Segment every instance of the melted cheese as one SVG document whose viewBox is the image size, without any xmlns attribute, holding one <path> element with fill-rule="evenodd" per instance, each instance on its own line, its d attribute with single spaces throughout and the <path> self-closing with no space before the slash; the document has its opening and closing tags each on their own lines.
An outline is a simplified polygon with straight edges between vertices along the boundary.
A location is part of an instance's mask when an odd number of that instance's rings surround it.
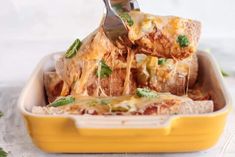
<svg viewBox="0 0 235 157">
<path fill-rule="evenodd" d="M 95 97 L 83 97 L 88 95 L 87 87 L 88 81 L 90 76 L 94 75 L 94 71 L 97 69 L 99 71 L 101 70 L 100 61 L 104 58 L 105 54 L 110 53 L 111 61 L 111 68 L 113 69 L 117 68 L 117 62 L 115 56 L 116 53 L 121 51 L 114 46 L 107 38 L 104 33 L 102 29 L 93 36 L 86 40 L 87 43 L 83 46 L 81 48 L 77 54 L 68 64 L 73 63 L 73 67 L 68 67 L 71 65 L 67 65 L 67 68 L 71 68 L 69 72 L 72 70 L 73 73 L 76 69 L 76 64 L 81 64 L 81 72 L 78 77 L 76 74 L 76 82 L 72 89 L 74 89 L 72 94 L 80 97 L 76 99 L 76 104 L 83 108 L 90 108 L 94 109 L 95 108 L 86 104 L 92 100 L 97 101 L 101 98 L 95 98 L 99 96 L 106 97 L 112 100 L 108 107 L 110 108 L 114 106 L 117 107 L 121 107 L 125 108 L 130 107 L 130 111 L 134 111 L 138 108 L 145 108 L 148 104 L 170 99 L 178 100 L 180 101 L 184 99 L 167 93 L 159 93 L 159 97 L 153 99 L 137 98 L 134 96 L 125 96 L 130 94 L 130 83 L 131 69 L 135 60 L 135 52 L 128 48 L 127 63 L 123 63 L 120 67 L 126 68 L 126 74 L 125 78 L 123 94 L 124 96 L 120 97 L 108 97 L 107 95 L 112 95 L 112 89 L 116 87 L 112 87 L 113 77 L 111 74 L 110 79 L 110 84 L 109 88 L 110 93 L 108 94 L 102 89 L 100 75 L 97 80 L 97 85 Z M 181 20 L 177 17 L 169 17 L 153 16 L 134 11 L 129 13 L 134 21 L 134 25 L 129 28 L 129 39 L 133 41 L 137 40 L 146 35 L 154 31 L 155 28 L 159 29 L 165 36 L 171 38 L 175 43 L 176 35 L 179 34 L 184 29 L 181 25 Z M 178 64 L 178 61 L 174 60 L 170 60 L 170 63 L 162 66 L 159 66 L 157 62 L 158 58 L 156 57 L 147 57 L 137 66 L 144 66 L 144 70 L 149 73 L 151 77 L 150 82 L 161 82 L 165 83 L 169 79 L 176 74 L 176 71 L 185 72 L 187 75 L 186 91 L 185 96 L 188 92 L 189 81 L 190 77 L 190 68 L 188 64 Z M 148 40 L 148 44 L 152 44 L 152 41 Z M 106 112 L 107 106 L 102 111 Z M 98 108 L 102 108 L 102 106 L 98 106 Z M 164 86 L 167 84 L 163 84 Z"/>
<path fill-rule="evenodd" d="M 87 95 L 86 90 L 86 85 L 88 80 L 90 76 L 94 71 L 96 68 L 98 64 L 96 61 L 83 61 L 82 72 L 81 76 L 76 82 L 74 88 L 75 90 L 73 94 L 76 95 Z"/>
<path fill-rule="evenodd" d="M 102 90 L 101 81 L 101 77 L 102 76 L 98 75 L 97 86 L 96 92 L 96 96 L 107 96 L 103 89 Z M 99 74 L 101 70 L 101 64 L 99 60 L 98 70 L 97 68 L 98 72 Z"/>
<path fill-rule="evenodd" d="M 91 113 L 91 114 L 95 111 L 99 112 L 99 114 L 104 114 L 117 112 L 117 109 L 124 113 L 140 112 L 146 110 L 146 108 L 153 106 L 164 106 L 166 105 L 170 107 L 174 106 L 178 106 L 179 104 L 183 102 L 192 101 L 192 100 L 186 97 L 180 97 L 167 93 L 158 93 L 158 97 L 154 98 L 143 98 L 145 97 L 140 98 L 135 96 L 129 96 L 109 97 L 96 97 L 82 96 L 76 97 L 76 100 L 74 104 L 70 106 L 62 106 L 63 109 L 67 108 L 67 112 L 71 113 L 72 112 L 79 112 L 79 110 L 86 110 L 87 114 Z M 112 111 L 115 109 L 116 111 Z"/>
<path fill-rule="evenodd" d="M 171 37 L 175 37 L 175 35 L 176 35 L 179 28 L 179 23 L 180 19 L 177 17 L 172 17 L 174 18 L 169 18 L 168 24 L 165 26 L 164 26 L 163 30 L 163 34 L 168 35 L 166 36 L 173 38 Z"/>
<path fill-rule="evenodd" d="M 127 65 L 126 70 L 126 75 L 124 85 L 123 95 L 128 95 L 130 92 L 130 83 L 131 83 L 130 79 L 131 71 L 132 63 L 134 59 L 135 53 L 132 51 L 128 49 Z"/>
<path fill-rule="evenodd" d="M 134 25 L 129 28 L 129 39 L 134 42 L 135 41 L 150 33 L 154 31 L 155 27 L 156 28 L 161 31 L 162 35 L 163 34 L 170 39 L 174 43 L 176 38 L 180 32 L 182 32 L 184 29 L 180 18 L 179 17 L 171 16 L 165 16 L 167 17 L 161 16 L 154 16 L 147 14 L 142 13 L 137 11 L 133 11 L 131 12 L 130 13 L 130 17 L 131 16 L 134 22 Z"/>
</svg>

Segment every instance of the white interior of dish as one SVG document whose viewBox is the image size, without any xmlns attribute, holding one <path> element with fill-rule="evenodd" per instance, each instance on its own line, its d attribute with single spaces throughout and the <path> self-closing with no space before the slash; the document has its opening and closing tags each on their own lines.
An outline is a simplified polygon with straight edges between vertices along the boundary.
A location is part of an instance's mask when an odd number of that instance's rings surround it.
<svg viewBox="0 0 235 157">
<path fill-rule="evenodd" d="M 197 53 L 199 60 L 199 79 L 202 83 L 204 88 L 212 94 L 212 97 L 215 104 L 215 110 L 213 113 L 203 114 L 185 115 L 163 116 L 111 116 L 79 115 L 40 115 L 32 114 L 31 110 L 33 106 L 42 106 L 46 105 L 46 99 L 43 82 L 43 72 L 52 70 L 54 66 L 55 58 L 58 57 L 59 53 L 55 53 L 51 55 L 44 57 L 38 65 L 32 75 L 26 86 L 22 92 L 19 101 L 19 106 L 22 113 L 38 117 L 50 117 L 54 118 L 59 117 L 66 117 L 70 118 L 74 120 L 77 127 L 87 127 L 92 128 L 96 127 L 115 128 L 143 128 L 147 127 L 148 128 L 168 126 L 172 119 L 176 118 L 192 116 L 212 116 L 221 112 L 228 110 L 231 103 L 229 95 L 226 90 L 224 85 L 222 76 L 219 68 L 211 54 L 204 52 L 199 52 Z"/>
</svg>

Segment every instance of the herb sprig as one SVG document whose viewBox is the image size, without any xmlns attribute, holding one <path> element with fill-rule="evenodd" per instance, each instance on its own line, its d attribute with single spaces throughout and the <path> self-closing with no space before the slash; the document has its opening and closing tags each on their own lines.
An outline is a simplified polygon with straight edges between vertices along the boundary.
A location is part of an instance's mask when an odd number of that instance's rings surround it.
<svg viewBox="0 0 235 157">
<path fill-rule="evenodd" d="M 64 97 L 60 98 L 49 104 L 49 106 L 56 107 L 67 105 L 75 102 L 75 98 L 72 96 L 66 96 L 68 97 Z"/>
<path fill-rule="evenodd" d="M 78 39 L 76 39 L 66 52 L 65 54 L 65 58 L 71 58 L 76 55 L 77 51 L 78 51 L 82 44 L 82 42 Z"/>
<path fill-rule="evenodd" d="M 134 23 L 134 22 L 131 17 L 128 13 L 126 10 L 125 12 L 125 10 L 121 4 L 117 4 L 113 5 L 114 10 L 116 10 L 116 11 L 123 21 L 127 23 L 129 27 L 130 26 L 131 27 Z"/>
<path fill-rule="evenodd" d="M 2 111 L 0 111 L 0 118 L 4 115 Z"/>
<path fill-rule="evenodd" d="M 137 88 L 136 93 L 137 96 L 140 97 L 154 98 L 158 96 L 158 94 L 154 91 L 149 90 L 151 89 L 143 88 Z"/>
<path fill-rule="evenodd" d="M 188 39 L 185 35 L 179 35 L 177 39 L 177 44 L 178 42 L 179 46 L 183 48 L 183 47 L 187 47 L 190 43 Z"/>
<path fill-rule="evenodd" d="M 96 76 L 102 78 L 109 77 L 112 73 L 112 69 L 106 64 L 104 60 L 101 60 L 100 63 L 100 70 L 98 67 L 96 74 Z"/>
<path fill-rule="evenodd" d="M 159 58 L 158 61 L 158 65 L 164 65 L 167 61 L 167 59 L 165 58 Z"/>
<path fill-rule="evenodd" d="M 223 77 L 228 77 L 230 75 L 222 69 L 221 68 L 221 73 Z"/>
<path fill-rule="evenodd" d="M 8 153 L 6 152 L 0 147 L 0 157 L 7 157 Z"/>
<path fill-rule="evenodd" d="M 134 23 L 134 22 L 131 17 L 127 12 L 122 12 L 124 13 L 120 13 L 120 16 L 124 22 L 125 22 L 131 27 Z"/>
</svg>

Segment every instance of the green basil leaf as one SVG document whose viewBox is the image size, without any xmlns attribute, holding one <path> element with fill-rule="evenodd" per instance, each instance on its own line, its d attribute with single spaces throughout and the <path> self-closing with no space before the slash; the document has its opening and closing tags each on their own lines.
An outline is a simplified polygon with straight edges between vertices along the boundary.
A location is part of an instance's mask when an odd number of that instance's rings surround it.
<svg viewBox="0 0 235 157">
<path fill-rule="evenodd" d="M 166 63 L 167 59 L 163 58 L 159 58 L 158 61 L 158 65 L 164 65 Z"/>
<path fill-rule="evenodd" d="M 224 77 L 228 77 L 230 75 L 222 69 L 221 68 L 221 73 Z"/>
<path fill-rule="evenodd" d="M 0 118 L 4 115 L 2 111 L 0 111 Z"/>
<path fill-rule="evenodd" d="M 66 52 L 65 55 L 66 58 L 71 58 L 76 55 L 77 52 L 81 46 L 82 42 L 78 39 L 77 38 L 74 42 L 69 48 Z"/>
<path fill-rule="evenodd" d="M 0 149 L 0 157 L 7 157 L 8 153 L 6 152 L 1 148 Z"/>
<path fill-rule="evenodd" d="M 113 9 L 117 12 L 119 13 L 124 12 L 124 8 L 123 8 L 122 4 L 119 3 L 117 4 L 112 5 Z"/>
<path fill-rule="evenodd" d="M 60 98 L 49 104 L 49 106 L 56 107 L 67 105 L 75 102 L 75 98 L 71 96 L 66 96 L 68 97 L 64 97 Z"/>
<path fill-rule="evenodd" d="M 188 39 L 185 35 L 179 35 L 177 39 L 177 43 L 178 43 L 180 47 L 187 47 L 190 43 Z"/>
<path fill-rule="evenodd" d="M 158 96 L 156 92 L 154 91 L 152 91 L 146 88 L 137 88 L 136 93 L 136 94 L 138 97 L 142 97 L 153 98 Z"/>
<path fill-rule="evenodd" d="M 125 22 L 130 26 L 131 26 L 135 23 L 134 22 L 131 17 L 128 13 L 129 12 L 126 12 L 122 5 L 123 4 L 117 3 L 119 4 L 116 4 L 112 6 L 113 8 L 118 14 L 124 22 Z"/>
<path fill-rule="evenodd" d="M 112 74 L 112 69 L 106 64 L 104 60 L 101 60 L 100 65 L 101 66 L 99 71 L 99 68 L 98 68 L 96 73 L 97 77 L 103 78 L 108 77 Z"/>
<path fill-rule="evenodd" d="M 131 17 L 127 12 L 122 12 L 124 13 L 120 13 L 120 16 L 124 22 L 125 22 L 130 26 L 131 26 L 135 23 L 134 22 Z"/>
</svg>

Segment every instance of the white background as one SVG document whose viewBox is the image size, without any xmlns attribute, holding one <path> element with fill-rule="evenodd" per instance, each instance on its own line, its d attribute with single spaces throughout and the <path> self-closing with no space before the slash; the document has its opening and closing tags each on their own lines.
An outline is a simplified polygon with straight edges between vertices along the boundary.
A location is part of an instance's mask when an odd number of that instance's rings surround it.
<svg viewBox="0 0 235 157">
<path fill-rule="evenodd" d="M 42 56 L 55 51 L 65 50 L 74 39 L 78 37 L 82 39 L 84 37 L 98 26 L 103 13 L 104 8 L 102 0 L 0 0 L 0 83 L 12 83 L 21 81 L 24 82 L 29 76 L 36 64 L 41 58 Z M 213 48 L 213 46 L 222 50 L 219 54 L 224 53 L 235 53 L 228 50 L 230 46 L 235 44 L 230 41 L 235 41 L 235 0 L 139 0 L 140 6 L 143 11 L 160 15 L 176 15 L 199 20 L 203 23 L 203 28 L 200 46 L 206 48 Z M 222 49 L 227 48 L 227 52 Z M 233 65 L 235 68 L 235 63 Z"/>
</svg>

